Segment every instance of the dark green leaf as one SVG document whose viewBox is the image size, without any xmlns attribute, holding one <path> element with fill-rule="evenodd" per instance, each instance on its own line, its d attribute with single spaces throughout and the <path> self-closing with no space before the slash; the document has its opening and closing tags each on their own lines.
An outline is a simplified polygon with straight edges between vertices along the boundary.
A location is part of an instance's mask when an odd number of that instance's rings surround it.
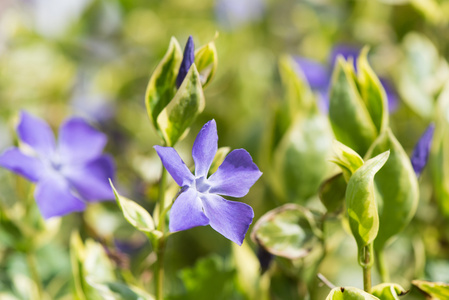
<svg viewBox="0 0 449 300">
<path fill-rule="evenodd" d="M 161 62 L 157 66 L 150 79 L 146 90 L 145 101 L 147 112 L 155 128 L 158 129 L 157 118 L 161 112 L 168 104 L 176 94 L 176 86 L 175 82 L 182 59 L 182 51 L 177 40 L 173 37 L 172 37 L 167 51 Z"/>
<path fill-rule="evenodd" d="M 202 112 L 205 106 L 205 100 L 202 88 L 200 76 L 194 63 L 192 65 L 182 84 L 173 99 L 161 112 L 157 118 L 158 127 L 162 134 L 167 146 L 174 146 L 176 142 L 180 139 L 195 119 L 198 114 Z"/>
<path fill-rule="evenodd" d="M 353 149 L 361 155 L 365 154 L 371 144 L 375 139 L 377 135 L 377 129 L 371 118 L 370 114 L 358 91 L 354 77 L 353 65 L 340 58 L 334 70 L 330 95 L 329 117 L 331 122 L 332 128 L 337 139 L 339 141 Z"/>
<path fill-rule="evenodd" d="M 321 185 L 319 191 L 319 197 L 322 203 L 326 208 L 329 213 L 338 213 L 342 211 L 345 199 L 345 195 L 347 183 L 342 173 L 338 173 L 325 181 Z"/>
<path fill-rule="evenodd" d="M 373 157 L 388 150 L 390 151 L 390 156 L 387 162 L 378 173 L 375 179 L 376 188 L 378 192 L 379 230 L 374 246 L 378 250 L 382 249 L 387 241 L 402 230 L 410 221 L 414 215 L 418 204 L 419 194 L 417 179 L 409 158 L 389 128 L 378 137 L 367 155 Z"/>
<path fill-rule="evenodd" d="M 376 127 L 378 133 L 383 131 L 388 125 L 388 110 L 387 97 L 383 87 L 377 76 L 371 68 L 367 59 L 368 48 L 365 47 L 361 53 L 357 60 L 357 73 L 358 85 L 363 100 L 374 124 Z"/>
</svg>

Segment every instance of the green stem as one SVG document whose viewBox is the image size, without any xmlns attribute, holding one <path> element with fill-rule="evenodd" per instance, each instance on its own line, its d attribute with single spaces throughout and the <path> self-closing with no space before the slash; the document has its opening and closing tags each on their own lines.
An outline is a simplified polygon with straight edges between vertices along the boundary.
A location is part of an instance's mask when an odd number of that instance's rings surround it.
<svg viewBox="0 0 449 300">
<path fill-rule="evenodd" d="M 30 274 L 32 279 L 36 285 L 38 294 L 36 295 L 39 296 L 35 299 L 43 299 L 43 288 L 41 279 L 37 270 L 37 266 L 35 258 L 32 252 L 30 251 L 26 253 L 26 258 Z"/>
<path fill-rule="evenodd" d="M 158 230 L 164 234 L 158 241 L 156 245 L 156 250 L 157 260 L 155 266 L 155 286 L 156 300 L 163 300 L 164 272 L 164 267 L 165 241 L 165 220 L 161 219 L 165 217 L 165 194 L 167 175 L 167 170 L 163 166 L 159 187 L 159 219 Z"/>
<path fill-rule="evenodd" d="M 372 247 L 371 248 L 370 245 L 365 246 L 362 251 L 364 256 L 363 262 L 365 263 L 362 265 L 363 271 L 363 275 L 364 289 L 367 293 L 371 293 L 371 276 L 372 256 Z"/>
<path fill-rule="evenodd" d="M 383 283 L 390 282 L 390 276 L 388 268 L 387 268 L 385 259 L 384 254 L 384 250 L 382 249 L 378 251 L 376 251 L 376 265 L 380 276 Z"/>
</svg>

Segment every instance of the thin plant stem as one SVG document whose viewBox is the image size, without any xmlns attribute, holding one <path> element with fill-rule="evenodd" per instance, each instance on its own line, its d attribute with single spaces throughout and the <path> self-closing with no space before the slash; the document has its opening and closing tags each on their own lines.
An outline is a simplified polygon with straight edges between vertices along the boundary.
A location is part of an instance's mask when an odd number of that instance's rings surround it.
<svg viewBox="0 0 449 300">
<path fill-rule="evenodd" d="M 390 282 L 390 276 L 388 268 L 387 268 L 383 249 L 380 249 L 382 250 L 376 251 L 376 265 L 380 276 L 383 283 L 388 282 Z"/>
<path fill-rule="evenodd" d="M 371 278 L 371 272 L 372 260 L 373 258 L 371 257 L 372 253 L 370 245 L 368 245 L 363 248 L 364 262 L 363 266 L 362 264 L 363 272 L 363 278 L 364 288 L 365 292 L 370 293 L 371 293 L 371 283 L 372 285 Z"/>
<path fill-rule="evenodd" d="M 43 296 L 43 288 L 41 279 L 37 270 L 37 266 L 36 261 L 34 255 L 30 250 L 26 254 L 26 259 L 31 277 L 35 284 L 37 288 L 37 296 L 39 296 L 35 299 L 44 299 Z"/>
<path fill-rule="evenodd" d="M 162 172 L 159 187 L 159 219 L 158 230 L 164 234 L 158 241 L 156 245 L 156 250 L 157 260 L 155 266 L 155 288 L 156 300 L 163 300 L 164 278 L 164 266 L 165 242 L 165 221 L 160 218 L 165 218 L 165 194 L 167 175 L 167 170 L 162 166 Z"/>
</svg>

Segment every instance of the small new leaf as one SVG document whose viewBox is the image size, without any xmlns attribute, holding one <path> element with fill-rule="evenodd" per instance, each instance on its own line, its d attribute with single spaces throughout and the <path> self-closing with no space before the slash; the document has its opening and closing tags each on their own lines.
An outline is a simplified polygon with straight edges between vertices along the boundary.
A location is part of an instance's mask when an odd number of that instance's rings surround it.
<svg viewBox="0 0 449 300">
<path fill-rule="evenodd" d="M 313 215 L 310 211 L 303 207 L 295 204 L 287 204 L 269 212 L 260 218 L 254 226 L 251 236 L 252 239 L 266 250 L 275 255 L 285 257 L 289 259 L 296 259 L 306 256 L 313 248 L 318 247 L 319 241 L 321 237 L 321 231 L 319 230 Z"/>
<path fill-rule="evenodd" d="M 218 62 L 218 58 L 217 52 L 214 41 L 212 41 L 207 44 L 201 47 L 195 51 L 195 58 L 194 62 L 197 67 L 200 77 L 203 88 L 207 86 L 213 77 L 216 71 Z"/>
<path fill-rule="evenodd" d="M 375 174 L 379 171 L 386 162 L 391 152 L 387 151 L 365 162 L 350 178 L 346 191 L 346 206 L 348 214 L 350 227 L 353 235 L 355 238 L 359 249 L 372 243 L 378 234 L 379 226 L 379 219 L 376 201 L 375 199 L 374 178 Z"/>
<path fill-rule="evenodd" d="M 129 199 L 119 195 L 111 181 L 110 183 L 115 195 L 117 203 L 122 211 L 125 218 L 130 224 L 140 231 L 145 232 L 151 232 L 155 230 L 154 222 L 150 214 L 142 207 L 135 202 Z"/>
<path fill-rule="evenodd" d="M 358 81 L 358 85 L 363 100 L 374 124 L 376 127 L 378 133 L 383 131 L 388 125 L 388 106 L 386 93 L 379 79 L 370 66 L 367 59 L 368 50 L 365 46 L 357 60 L 358 75 L 357 73 Z"/>
<path fill-rule="evenodd" d="M 405 295 L 408 292 L 398 284 L 388 283 L 383 283 L 377 285 L 373 287 L 371 291 L 372 295 L 373 295 L 383 300 L 399 300 L 399 296 Z"/>
<path fill-rule="evenodd" d="M 334 156 L 331 161 L 338 165 L 341 169 L 345 178 L 346 182 L 348 182 L 353 173 L 363 165 L 364 163 L 363 159 L 353 150 L 345 145 L 341 143 L 334 139 L 332 150 L 333 148 Z"/>
<path fill-rule="evenodd" d="M 380 300 L 380 299 L 362 290 L 352 287 L 338 287 L 333 289 L 332 289 L 328 296 L 327 296 L 326 300 Z"/>
</svg>

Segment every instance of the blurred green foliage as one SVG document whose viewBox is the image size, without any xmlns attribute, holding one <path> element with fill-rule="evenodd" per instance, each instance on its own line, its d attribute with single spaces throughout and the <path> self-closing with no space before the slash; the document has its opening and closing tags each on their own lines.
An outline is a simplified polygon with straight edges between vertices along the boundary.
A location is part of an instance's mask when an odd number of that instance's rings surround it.
<svg viewBox="0 0 449 300">
<path fill-rule="evenodd" d="M 14 128 L 19 110 L 25 109 L 45 119 L 55 128 L 68 116 L 76 114 L 86 118 L 109 136 L 107 151 L 113 155 L 117 166 L 116 189 L 149 211 L 153 211 L 158 195 L 157 184 L 162 166 L 151 146 L 162 143 L 145 110 L 145 92 L 151 75 L 167 49 L 171 36 L 184 43 L 190 34 L 199 46 L 215 41 L 218 63 L 214 79 L 204 91 L 206 106 L 193 124 L 189 135 L 177 145 L 180 153 L 189 153 L 195 134 L 206 121 L 213 118 L 218 122 L 219 147 L 246 148 L 265 174 L 243 200 L 255 209 L 255 222 L 266 212 L 287 202 L 300 203 L 320 212 L 327 211 L 318 198 L 320 183 L 337 172 L 328 154 L 332 134 L 326 114 L 318 109 L 317 98 L 300 76 L 293 78 L 284 74 L 293 73 L 285 55 L 301 56 L 325 63 L 335 45 L 370 46 L 368 60 L 375 73 L 390 80 L 400 101 L 398 109 L 389 115 L 391 136 L 377 143 L 372 156 L 387 150 L 385 143 L 399 144 L 397 159 L 404 160 L 430 121 L 437 122 L 430 164 L 419 179 L 419 201 L 416 215 L 407 227 L 411 217 L 405 214 L 394 229 L 406 228 L 386 247 L 385 259 L 390 268 L 392 280 L 409 290 L 412 279 L 449 282 L 449 115 L 448 110 L 449 88 L 449 0 L 384 0 L 362 1 L 327 0 L 247 0 L 224 5 L 220 0 L 69 0 L 65 1 L 23 0 L 0 1 L 0 151 L 15 143 Z M 38 299 L 39 287 L 29 267 L 30 254 L 34 255 L 34 265 L 42 280 L 42 299 L 72 299 L 80 286 L 93 286 L 72 276 L 74 272 L 89 272 L 96 268 L 76 260 L 80 254 L 73 249 L 90 249 L 109 264 L 108 281 L 94 282 L 95 289 L 118 298 L 137 299 L 141 289 L 152 291 L 154 256 L 146 256 L 152 246 L 146 242 L 143 234 L 127 223 L 116 203 L 93 204 L 84 212 L 44 223 L 34 203 L 31 184 L 4 170 L 0 170 L 0 299 Z M 335 215 L 324 229 L 326 254 L 291 260 L 278 257 L 266 273 L 260 276 L 256 263 L 256 244 L 246 239 L 245 261 L 231 243 L 208 227 L 200 227 L 174 235 L 168 240 L 166 260 L 167 295 L 172 299 L 204 299 L 212 293 L 231 299 L 304 299 L 309 289 L 311 299 L 324 299 L 331 290 L 315 279 L 316 272 L 322 272 L 334 285 L 362 287 L 361 275 L 354 259 L 357 255 L 347 222 Z M 369 123 L 362 135 L 370 142 L 356 144 L 362 157 L 376 138 L 381 123 L 363 105 L 363 83 L 358 83 L 359 95 L 355 95 L 363 113 L 362 123 Z M 356 79 L 340 62 L 333 76 L 353 85 Z M 391 178 L 406 182 L 399 168 L 393 166 Z M 79 241 L 71 248 L 70 236 L 73 230 L 79 230 Z M 431 291 L 441 288 L 421 282 L 418 287 Z M 412 182 L 400 188 L 414 190 L 416 183 Z M 410 198 L 407 204 L 415 210 L 415 200 Z M 393 194 L 383 201 L 399 201 Z M 242 284 L 242 278 L 251 278 L 251 284 Z M 292 97 L 303 101 L 292 106 Z M 381 282 L 375 273 L 373 283 Z M 132 288 L 121 286 L 126 281 Z M 321 261 L 318 271 L 313 267 Z M 391 236 L 386 231 L 384 241 Z M 251 274 L 242 275 L 246 268 Z"/>
</svg>

